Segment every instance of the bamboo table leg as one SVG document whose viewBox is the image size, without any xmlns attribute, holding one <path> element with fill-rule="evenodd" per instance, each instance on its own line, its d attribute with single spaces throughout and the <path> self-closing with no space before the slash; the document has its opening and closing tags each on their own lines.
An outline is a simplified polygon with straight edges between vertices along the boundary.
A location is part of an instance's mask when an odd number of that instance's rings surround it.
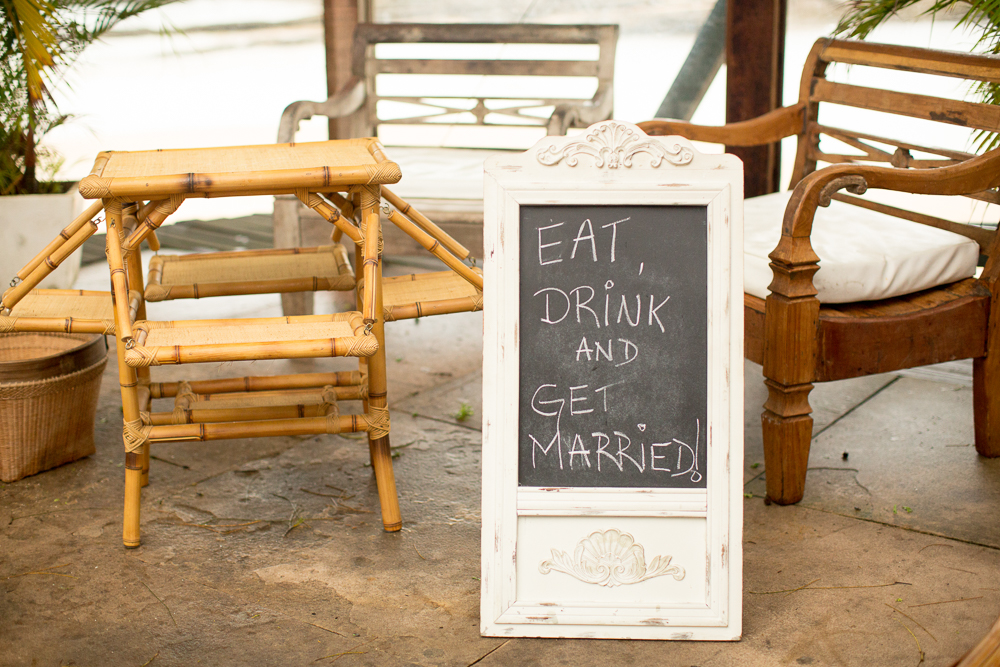
<svg viewBox="0 0 1000 667">
<path fill-rule="evenodd" d="M 388 421 L 386 362 L 382 292 L 380 288 L 382 280 L 382 266 L 380 261 L 375 264 L 374 280 L 365 281 L 365 290 L 373 290 L 376 295 L 372 331 L 378 342 L 378 352 L 368 359 L 368 415 L 384 414 Z M 384 529 L 389 532 L 400 531 L 402 524 L 392 463 L 388 431 L 383 436 L 373 438 L 369 435 L 370 456 L 377 483 Z M 370 256 L 368 244 L 376 244 L 377 251 L 379 240 L 379 187 L 366 187 L 362 190 L 363 214 L 366 231 L 366 255 Z"/>
<path fill-rule="evenodd" d="M 355 244 L 355 276 L 361 276 L 361 268 L 363 265 L 363 253 L 361 244 Z M 359 371 L 363 382 L 367 389 L 368 381 L 368 358 L 362 357 L 358 357 Z M 368 393 L 366 389 L 364 394 L 365 398 L 362 399 L 362 412 L 367 415 L 369 411 Z M 356 307 L 359 313 L 362 309 L 361 291 L 356 288 L 355 291 L 356 303 Z M 375 463 L 373 451 L 370 446 L 370 461 L 373 471 L 375 468 Z"/>
<path fill-rule="evenodd" d="M 140 504 L 142 481 L 142 447 L 129 451 L 129 429 L 141 424 L 140 408 L 138 400 L 138 377 L 136 371 L 124 362 L 126 340 L 131 340 L 131 324 L 128 320 L 128 297 L 127 280 L 122 255 L 121 244 L 124 239 L 122 227 L 122 207 L 120 201 L 108 199 L 104 201 L 107 221 L 107 249 L 112 278 L 113 295 L 115 300 L 116 346 L 118 357 L 124 428 L 123 440 L 126 446 L 125 469 L 125 494 L 123 526 L 123 542 L 125 547 L 134 548 L 140 546 Z"/>
<path fill-rule="evenodd" d="M 125 264 L 127 271 L 127 283 L 130 296 L 134 291 L 140 295 L 139 304 L 136 313 L 136 320 L 146 320 L 146 310 L 144 294 L 143 277 L 144 273 L 142 264 L 141 251 L 137 247 L 125 257 Z M 122 207 L 122 229 L 123 239 L 131 235 L 138 226 L 138 206 L 134 203 L 130 203 Z M 149 482 L 150 454 L 150 446 L 147 442 L 142 445 L 141 454 L 141 486 L 146 487 Z M 140 384 L 148 385 L 150 381 L 150 371 L 148 367 L 140 367 L 136 372 Z M 140 410 L 148 406 L 139 405 Z"/>
</svg>

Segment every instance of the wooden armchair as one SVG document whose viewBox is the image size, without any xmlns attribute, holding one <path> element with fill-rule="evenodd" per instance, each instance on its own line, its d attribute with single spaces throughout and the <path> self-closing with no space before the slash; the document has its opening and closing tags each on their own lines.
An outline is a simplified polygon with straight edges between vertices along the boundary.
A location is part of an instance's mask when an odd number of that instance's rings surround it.
<svg viewBox="0 0 1000 667">
<path fill-rule="evenodd" d="M 790 191 L 746 200 L 745 355 L 762 366 L 769 395 L 762 416 L 768 498 L 780 504 L 797 503 L 803 496 L 813 422 L 808 397 L 814 383 L 868 375 L 965 358 L 974 358 L 975 447 L 982 456 L 1000 457 L 1000 308 L 992 307 L 1000 292 L 1000 245 L 991 208 L 992 228 L 963 219 L 960 195 L 982 204 L 1000 204 L 1000 148 L 977 157 L 965 151 L 921 146 L 921 139 L 942 124 L 995 132 L 1000 130 L 1000 107 L 832 81 L 833 63 L 850 64 L 852 79 L 868 67 L 979 81 L 1000 82 L 1000 60 L 990 57 L 822 38 L 814 45 L 803 71 L 798 103 L 753 120 L 718 128 L 657 119 L 639 125 L 650 135 L 678 134 L 693 140 L 739 145 L 759 145 L 797 134 L 798 146 Z M 912 142 L 821 124 L 821 102 L 851 107 L 853 111 L 893 115 L 897 132 L 915 119 Z M 929 214 L 925 203 L 909 210 L 875 199 L 876 190 L 953 197 L 950 207 L 958 221 Z M 756 250 L 770 233 L 770 284 L 764 287 L 765 258 Z M 975 278 L 977 258 L 985 264 Z"/>
<path fill-rule="evenodd" d="M 482 243 L 482 163 L 498 149 L 527 148 L 547 134 L 565 134 L 568 128 L 582 128 L 611 117 L 617 25 L 445 24 L 359 24 L 352 45 L 352 78 L 342 89 L 325 101 L 295 101 L 282 112 L 277 142 L 294 142 L 301 122 L 316 116 L 349 120 L 353 136 L 379 138 L 404 174 L 394 191 L 432 218 L 450 235 L 478 253 Z M 303 227 L 319 221 L 294 197 L 277 197 L 274 209 L 275 248 L 302 247 Z M 411 239 L 391 227 L 386 229 L 385 246 L 388 255 L 421 253 Z M 312 313 L 312 294 L 283 294 L 285 315 Z"/>
</svg>

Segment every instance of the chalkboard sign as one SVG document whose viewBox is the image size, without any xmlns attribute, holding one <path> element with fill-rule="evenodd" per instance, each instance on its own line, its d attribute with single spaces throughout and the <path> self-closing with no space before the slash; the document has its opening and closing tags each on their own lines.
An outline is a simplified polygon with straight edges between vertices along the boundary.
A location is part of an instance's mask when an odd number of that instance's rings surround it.
<svg viewBox="0 0 1000 667">
<path fill-rule="evenodd" d="M 636 125 L 606 120 L 573 137 L 548 137 L 526 152 L 493 157 L 485 164 L 482 569 L 481 633 L 491 636 L 732 640 L 740 637 L 742 621 L 742 458 L 743 454 L 742 165 L 734 156 L 700 154 L 682 137 L 647 137 Z"/>
<path fill-rule="evenodd" d="M 519 484 L 523 486 L 705 488 L 707 457 L 701 431 L 707 417 L 707 214 L 705 206 L 570 206 L 521 206 L 520 211 L 520 311 Z"/>
</svg>

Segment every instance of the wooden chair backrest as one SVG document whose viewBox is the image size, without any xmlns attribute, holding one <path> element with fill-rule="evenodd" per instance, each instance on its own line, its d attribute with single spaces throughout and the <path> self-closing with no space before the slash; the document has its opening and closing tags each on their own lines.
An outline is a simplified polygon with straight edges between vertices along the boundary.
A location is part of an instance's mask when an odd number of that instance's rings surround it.
<svg viewBox="0 0 1000 667">
<path fill-rule="evenodd" d="M 1000 82 L 1000 58 L 980 55 L 834 39 L 820 39 L 814 45 L 803 69 L 799 102 L 805 105 L 803 130 L 800 136 L 790 188 L 807 175 L 825 164 L 859 163 L 900 168 L 933 168 L 956 164 L 975 156 L 969 150 L 975 145 L 971 131 L 1000 132 L 1000 106 L 963 100 L 977 82 Z M 995 218 L 987 225 L 966 224 L 843 194 L 837 194 L 836 198 L 912 221 L 948 229 L 976 241 L 986 253 L 994 236 Z M 948 78 L 957 99 L 918 93 L 893 90 L 906 84 L 906 75 L 898 72 L 911 72 Z M 894 72 L 888 86 L 871 87 L 837 81 L 829 76 L 844 70 L 830 66 L 838 63 L 850 66 L 851 79 L 863 78 L 862 67 Z M 841 117 L 852 117 L 861 130 L 825 125 L 820 118 L 821 103 L 851 108 L 848 114 L 840 113 Z M 866 117 L 880 116 L 879 125 L 892 118 L 896 132 L 909 135 L 914 141 L 885 137 L 863 131 Z M 1000 204 L 1000 191 L 990 189 L 967 196 L 988 204 Z M 956 145 L 950 148 L 921 144 L 920 136 L 948 137 Z M 832 150 L 826 147 L 828 143 L 838 145 Z M 880 76 L 870 69 L 871 76 Z"/>
<path fill-rule="evenodd" d="M 393 144 L 396 136 L 384 137 L 379 132 L 380 126 L 419 126 L 420 137 L 428 137 L 433 144 L 492 147 L 500 145 L 494 140 L 495 134 L 463 132 L 466 142 L 452 140 L 455 132 L 445 139 L 435 138 L 434 127 L 442 128 L 438 135 L 465 126 L 520 128 L 523 138 L 514 143 L 531 145 L 543 135 L 552 109 L 561 104 L 586 102 L 596 94 L 611 95 L 618 27 L 614 25 L 453 24 L 394 24 L 359 24 L 355 32 L 352 56 L 352 74 L 365 81 L 366 99 L 359 118 L 361 136 L 378 136 Z M 496 59 L 495 46 L 489 55 L 479 45 L 596 45 L 585 53 L 565 51 L 555 59 Z M 491 83 L 502 83 L 504 77 L 539 77 L 537 90 L 465 92 L 471 88 L 489 89 Z M 564 77 L 592 79 L 592 89 L 578 97 L 554 96 L 553 90 Z M 417 44 L 436 45 L 417 57 L 407 57 L 399 51 L 387 54 L 383 46 L 395 44 Z M 458 51 L 446 45 L 478 45 Z M 461 54 L 479 53 L 478 60 Z M 418 140 L 412 145 L 429 145 Z M 470 75 L 486 78 L 469 80 Z"/>
</svg>

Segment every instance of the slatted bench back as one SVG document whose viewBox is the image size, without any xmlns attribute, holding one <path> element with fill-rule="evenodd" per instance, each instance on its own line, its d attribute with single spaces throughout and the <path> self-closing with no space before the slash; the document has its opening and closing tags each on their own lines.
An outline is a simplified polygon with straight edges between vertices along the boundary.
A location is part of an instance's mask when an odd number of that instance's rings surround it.
<svg viewBox="0 0 1000 667">
<path fill-rule="evenodd" d="M 526 148 L 543 136 L 553 109 L 564 103 L 579 103 L 601 95 L 611 96 L 618 27 L 613 25 L 441 24 L 362 24 L 356 29 L 352 57 L 353 74 L 366 82 L 366 101 L 360 113 L 365 136 L 378 136 L 385 144 L 398 145 Z"/>
<path fill-rule="evenodd" d="M 825 39 L 816 42 L 803 69 L 799 101 L 805 103 L 805 125 L 800 137 L 791 184 L 826 164 L 861 163 L 900 168 L 933 168 L 955 164 L 972 157 L 975 144 L 973 131 L 1000 132 L 1000 106 L 962 100 L 978 82 L 1000 82 L 1000 58 L 970 54 L 842 40 Z M 978 208 L 980 219 L 959 222 L 839 193 L 835 198 L 917 222 L 954 231 L 976 241 L 985 252 L 993 238 L 996 221 L 995 210 L 982 213 L 984 206 Z M 954 93 L 954 98 L 926 94 L 932 86 L 913 80 L 922 92 L 894 90 L 906 86 L 909 72 L 942 77 L 947 85 L 934 86 Z M 866 77 L 862 67 L 894 72 L 892 79 L 880 78 L 878 88 L 839 81 L 849 69 L 852 81 Z M 838 115 L 852 127 L 833 127 L 822 122 L 826 105 L 839 105 Z M 969 195 L 972 199 L 989 204 L 1000 204 L 1000 193 L 993 189 Z M 865 131 L 867 125 L 887 126 L 886 119 L 892 119 L 894 138 Z M 941 141 L 952 142 L 952 146 L 934 146 Z M 830 67 L 838 63 L 851 67 Z M 879 76 L 868 69 L 871 78 Z"/>
</svg>

